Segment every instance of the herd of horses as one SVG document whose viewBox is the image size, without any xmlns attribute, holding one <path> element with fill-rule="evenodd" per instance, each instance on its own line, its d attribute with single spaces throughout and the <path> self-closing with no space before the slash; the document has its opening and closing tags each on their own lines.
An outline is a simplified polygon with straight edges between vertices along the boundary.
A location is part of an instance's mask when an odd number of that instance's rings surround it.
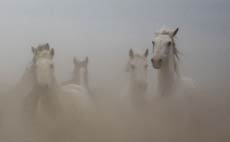
<svg viewBox="0 0 230 142">
<path fill-rule="evenodd" d="M 39 104 L 46 106 L 43 111 L 49 114 L 56 114 L 58 103 L 62 102 L 61 98 L 68 96 L 74 105 L 77 99 L 78 103 L 76 107 L 79 107 L 79 103 L 86 106 L 92 103 L 93 91 L 89 88 L 88 71 L 88 56 L 82 62 L 74 57 L 73 60 L 74 67 L 72 79 L 59 83 L 57 81 L 55 77 L 55 66 L 53 60 L 55 53 L 54 48 L 50 48 L 49 44 L 48 43 L 37 46 L 39 47 L 32 47 L 32 62 L 30 66 L 23 75 L 23 79 L 27 81 L 27 91 L 29 89 L 25 101 L 25 108 L 28 112 L 33 113 L 37 111 Z M 153 68 L 157 70 L 157 85 L 154 92 L 159 98 L 166 97 L 189 94 L 189 91 L 194 88 L 194 84 L 192 80 L 180 76 L 179 70 L 177 62 L 179 59 L 178 50 L 175 41 L 175 37 L 179 29 L 170 29 L 162 28 L 160 31 L 155 33 L 155 36 L 152 42 L 153 47 L 151 61 Z M 149 51 L 147 48 L 143 53 L 129 49 L 129 58 L 126 69 L 129 75 L 128 82 L 121 93 L 121 99 L 125 100 L 133 106 L 139 106 L 147 103 L 145 96 L 148 88 L 147 76 L 148 68 L 148 57 Z"/>
</svg>

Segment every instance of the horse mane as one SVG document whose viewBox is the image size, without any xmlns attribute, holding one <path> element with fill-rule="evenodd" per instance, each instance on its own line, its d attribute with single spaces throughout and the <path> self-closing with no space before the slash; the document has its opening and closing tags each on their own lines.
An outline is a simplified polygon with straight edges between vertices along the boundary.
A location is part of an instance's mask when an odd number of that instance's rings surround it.
<svg viewBox="0 0 230 142">
<path fill-rule="evenodd" d="M 80 75 L 79 74 L 80 74 L 80 72 L 79 69 L 75 67 L 75 65 L 73 71 L 72 71 L 72 79 L 71 79 L 72 81 L 76 81 L 77 84 L 80 84 Z M 76 73 L 77 73 L 77 76 L 76 76 Z M 79 76 L 78 76 L 79 75 Z"/>
<path fill-rule="evenodd" d="M 172 29 L 166 28 L 167 27 L 162 27 L 157 33 L 156 31 L 157 36 L 159 34 L 167 35 L 170 35 L 172 33 Z"/>
<path fill-rule="evenodd" d="M 144 60 L 146 59 L 144 56 L 138 53 L 133 55 L 135 56 L 133 57 L 137 57 Z"/>
<path fill-rule="evenodd" d="M 37 47 L 38 51 L 47 50 L 51 49 L 50 48 L 48 43 L 44 44 L 37 45 L 39 46 Z"/>
</svg>

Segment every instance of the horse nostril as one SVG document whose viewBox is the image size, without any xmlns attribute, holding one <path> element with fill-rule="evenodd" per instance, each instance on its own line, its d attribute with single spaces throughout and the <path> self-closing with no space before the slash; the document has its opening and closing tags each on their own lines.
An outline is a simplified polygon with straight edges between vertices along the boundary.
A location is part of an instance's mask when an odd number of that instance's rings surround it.
<svg viewBox="0 0 230 142">
<path fill-rule="evenodd" d="M 154 63 L 154 59 L 152 58 L 151 57 L 151 62 Z"/>
<path fill-rule="evenodd" d="M 159 59 L 159 63 L 163 62 L 162 61 L 162 59 Z"/>
</svg>

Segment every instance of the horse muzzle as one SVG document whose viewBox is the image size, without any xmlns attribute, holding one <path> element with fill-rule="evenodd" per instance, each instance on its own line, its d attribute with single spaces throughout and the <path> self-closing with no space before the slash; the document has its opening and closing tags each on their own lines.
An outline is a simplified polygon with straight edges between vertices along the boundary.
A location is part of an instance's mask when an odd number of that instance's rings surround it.
<svg viewBox="0 0 230 142">
<path fill-rule="evenodd" d="M 160 59 L 152 58 L 151 61 L 153 68 L 158 69 L 160 69 L 162 64 L 162 59 Z"/>
</svg>

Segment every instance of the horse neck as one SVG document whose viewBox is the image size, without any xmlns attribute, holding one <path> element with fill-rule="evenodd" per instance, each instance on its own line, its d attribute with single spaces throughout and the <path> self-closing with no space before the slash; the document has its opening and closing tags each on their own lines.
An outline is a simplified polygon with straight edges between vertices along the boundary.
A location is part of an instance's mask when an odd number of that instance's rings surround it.
<svg viewBox="0 0 230 142">
<path fill-rule="evenodd" d="M 89 89 L 88 74 L 88 71 L 86 67 L 85 69 L 85 73 L 84 74 L 80 74 L 80 85 L 86 88 L 87 89 Z"/>
<path fill-rule="evenodd" d="M 88 73 L 88 69 L 86 67 L 86 71 L 84 75 L 84 84 L 85 88 L 89 89 L 89 84 Z"/>
<path fill-rule="evenodd" d="M 173 86 L 176 84 L 179 79 L 179 73 L 177 71 L 177 67 L 176 67 L 177 65 L 176 60 L 174 55 L 173 55 L 169 57 L 165 60 L 164 64 L 162 64 L 162 66 L 158 71 L 158 93 L 160 93 L 160 95 L 164 95 L 167 94 L 172 91 Z"/>
<path fill-rule="evenodd" d="M 88 89 L 89 89 L 88 78 L 88 71 L 86 67 L 86 71 L 85 74 L 81 74 L 80 71 L 81 70 L 76 70 L 74 71 L 74 75 L 72 81 L 74 83 L 82 86 Z"/>
<path fill-rule="evenodd" d="M 78 84 L 80 85 L 80 70 L 78 69 L 74 69 L 73 73 L 73 77 L 71 81 L 71 83 Z"/>
<path fill-rule="evenodd" d="M 48 87 L 50 88 L 45 89 L 41 88 L 37 82 L 36 79 L 35 75 L 35 71 L 33 70 L 32 74 L 31 72 L 33 79 L 32 83 L 33 87 L 33 90 L 35 90 L 39 92 L 42 92 L 38 90 L 42 90 L 43 95 L 44 94 L 47 94 L 48 92 L 48 94 L 57 92 L 59 88 L 59 85 L 55 76 L 54 74 L 53 79 L 53 81 L 51 86 Z"/>
</svg>

